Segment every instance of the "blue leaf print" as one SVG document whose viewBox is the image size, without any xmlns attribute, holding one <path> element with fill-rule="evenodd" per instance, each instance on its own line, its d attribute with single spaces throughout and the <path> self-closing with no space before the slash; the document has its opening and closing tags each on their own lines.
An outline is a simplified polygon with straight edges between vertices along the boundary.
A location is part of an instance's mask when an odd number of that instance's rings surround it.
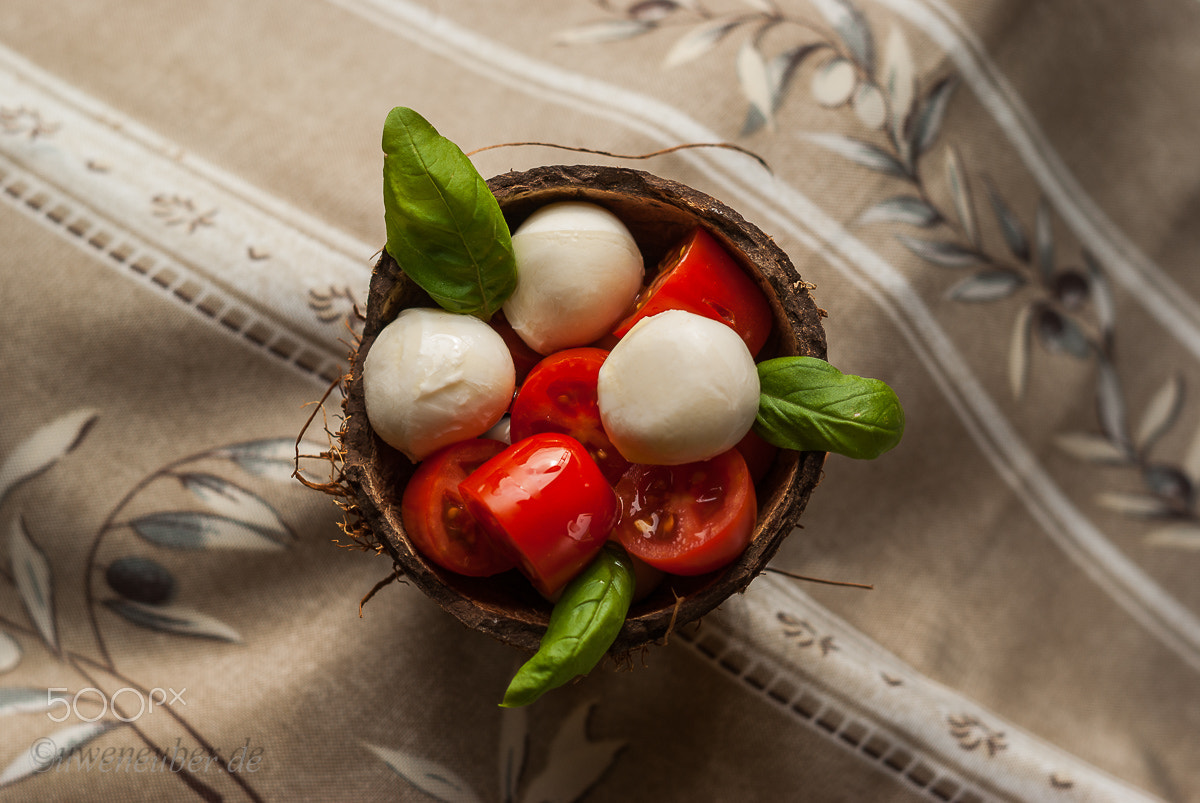
<svg viewBox="0 0 1200 803">
<path fill-rule="evenodd" d="M 22 651 L 20 645 L 14 637 L 5 631 L 0 631 L 0 674 L 6 673 L 17 667 L 22 660 Z M 3 690 L 0 688 L 0 713 L 2 713 Z"/>
<path fill-rule="evenodd" d="M 81 747 L 109 730 L 121 725 L 117 722 L 108 721 L 76 724 L 62 729 L 49 736 L 38 739 L 28 748 L 24 750 L 0 774 L 0 789 L 17 783 L 57 765 Z"/>
<path fill-rule="evenodd" d="M 241 638 L 237 631 L 215 618 L 184 607 L 172 606 L 148 605 L 125 599 L 104 601 L 105 606 L 131 623 L 141 627 L 161 632 L 197 638 L 202 638 L 233 643 L 241 643 Z"/>
<path fill-rule="evenodd" d="M 1019 260 L 1023 262 L 1030 262 L 1030 246 L 1023 225 L 991 182 L 987 184 L 988 195 L 1005 241 L 1011 253 Z"/>
<path fill-rule="evenodd" d="M 961 268 L 974 266 L 984 263 L 985 259 L 979 252 L 953 241 L 928 240 L 904 235 L 897 235 L 897 239 L 914 254 L 938 266 L 948 268 Z"/>
<path fill-rule="evenodd" d="M 905 178 L 911 178 L 906 167 L 894 156 L 876 145 L 843 135 L 820 133 L 801 135 L 807 140 L 862 166 L 884 174 Z"/>
<path fill-rule="evenodd" d="M 973 302 L 989 302 L 999 300 L 1010 296 L 1025 284 L 1026 280 L 1019 274 L 1013 271 L 1004 269 L 996 269 L 982 271 L 961 281 L 950 290 L 949 297 L 956 301 Z"/>
<path fill-rule="evenodd" d="M 826 18 L 842 40 L 851 56 L 866 74 L 870 75 L 874 73 L 875 65 L 875 52 L 874 39 L 870 28 L 861 12 L 847 0 L 812 0 L 814 7 Z"/>
<path fill-rule="evenodd" d="M 947 77 L 935 84 L 926 97 L 914 120 L 911 132 L 911 152 L 914 159 L 928 150 L 938 138 L 949 101 L 957 84 L 957 78 Z"/>
<path fill-rule="evenodd" d="M 23 518 L 13 522 L 9 540 L 9 552 L 18 591 L 31 620 L 52 652 L 58 653 L 58 640 L 55 611 L 53 579 L 48 561 L 44 553 L 30 538 Z"/>
<path fill-rule="evenodd" d="M 481 799 L 474 793 L 462 778 L 449 769 L 435 762 L 395 749 L 364 743 L 365 747 L 386 763 L 392 770 L 410 783 L 443 803 L 482 803 Z"/>
<path fill-rule="evenodd" d="M 883 222 L 908 224 L 920 227 L 928 227 L 940 222 L 942 218 L 939 212 L 925 200 L 912 195 L 902 195 L 886 199 L 870 207 L 860 216 L 858 222 L 863 225 Z"/>
<path fill-rule="evenodd" d="M 0 504 L 4 501 L 10 492 L 24 482 L 46 471 L 61 458 L 75 449 L 84 438 L 97 419 L 97 414 L 93 410 L 82 409 L 65 415 L 39 428 L 26 438 L 0 462 Z"/>
<path fill-rule="evenodd" d="M 199 512 L 181 511 L 150 514 L 133 520 L 130 525 L 139 536 L 150 542 L 167 548 L 192 550 L 221 549 L 252 551 L 277 551 L 285 549 L 280 543 L 264 535 L 262 531 L 250 525 L 226 517 Z"/>
<path fill-rule="evenodd" d="M 226 479 L 206 473 L 184 473 L 177 476 L 183 486 L 216 513 L 241 522 L 257 529 L 274 540 L 281 542 L 294 538 L 294 534 L 282 520 L 274 507 L 252 492 Z"/>
</svg>

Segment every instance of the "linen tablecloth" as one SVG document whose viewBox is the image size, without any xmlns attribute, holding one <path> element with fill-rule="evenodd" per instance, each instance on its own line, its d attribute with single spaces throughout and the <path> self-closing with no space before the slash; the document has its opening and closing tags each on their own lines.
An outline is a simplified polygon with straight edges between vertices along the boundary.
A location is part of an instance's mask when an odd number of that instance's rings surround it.
<svg viewBox="0 0 1200 803">
<path fill-rule="evenodd" d="M 0 15 L 0 322 L 5 420 L 0 435 L 0 792 L 3 800 L 326 800 L 569 801 L 780 800 L 1107 801 L 1200 799 L 1200 512 L 1200 407 L 1200 225 L 1200 5 L 1192 0 L 673 0 L 607 1 L 269 0 L 233 2 L 6 0 Z M 503 143 L 542 142 L 608 152 L 610 156 L 525 145 L 484 150 L 472 158 L 484 177 L 543 164 L 593 162 L 645 169 L 719 197 L 777 240 L 825 312 L 831 363 L 890 383 L 906 406 L 907 430 L 900 446 L 875 462 L 831 457 L 801 523 L 772 563 L 784 571 L 873 585 L 873 590 L 806 584 L 774 572 L 619 672 L 608 666 L 522 710 L 496 706 L 522 654 L 461 626 L 410 585 L 394 582 L 358 604 L 392 569 L 389 559 L 347 547 L 334 503 L 293 478 L 295 448 L 316 455 L 338 423 L 338 394 L 313 407 L 344 369 L 375 256 L 383 246 L 380 131 L 388 110 L 411 106 L 466 151 Z M 720 142 L 751 151 L 697 147 L 639 161 L 627 158 L 684 143 Z M 303 459 L 307 474 L 321 481 L 328 465 Z"/>
</svg>

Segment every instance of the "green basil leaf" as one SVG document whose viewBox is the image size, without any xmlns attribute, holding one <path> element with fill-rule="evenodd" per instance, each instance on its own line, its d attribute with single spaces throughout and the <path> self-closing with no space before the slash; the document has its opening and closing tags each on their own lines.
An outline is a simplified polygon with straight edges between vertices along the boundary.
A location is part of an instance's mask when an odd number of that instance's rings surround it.
<svg viewBox="0 0 1200 803">
<path fill-rule="evenodd" d="M 615 640 L 624 623 L 634 592 L 634 575 L 629 558 L 620 547 L 611 544 L 606 546 L 586 569 L 567 586 L 552 611 L 549 623 L 538 650 L 518 671 L 508 686 L 501 707 L 518 707 L 530 704 L 547 692 L 591 671 Z"/>
<path fill-rule="evenodd" d="M 398 106 L 387 115 L 382 136 L 385 219 L 388 251 L 404 271 L 445 310 L 490 318 L 511 294 L 516 284 L 516 268 L 509 229 L 495 198 L 482 177 L 459 147 L 439 134 L 421 115 L 410 109 Z"/>
<path fill-rule="evenodd" d="M 820 451 L 833 452 L 857 459 L 873 459 L 897 445 L 901 439 L 905 424 L 903 409 L 894 391 L 885 383 L 879 380 L 844 374 L 824 360 L 810 357 L 783 357 L 764 361 L 758 364 L 761 391 L 759 407 L 754 428 L 759 435 L 776 446 L 801 451 Z"/>
</svg>

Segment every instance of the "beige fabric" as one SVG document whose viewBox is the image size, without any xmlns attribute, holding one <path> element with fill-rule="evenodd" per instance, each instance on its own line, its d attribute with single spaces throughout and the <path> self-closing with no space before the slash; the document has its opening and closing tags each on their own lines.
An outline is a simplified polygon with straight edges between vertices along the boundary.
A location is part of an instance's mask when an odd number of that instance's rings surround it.
<svg viewBox="0 0 1200 803">
<path fill-rule="evenodd" d="M 1200 626 L 1197 414 L 1200 290 L 1195 272 L 1200 5 L 1184 0 L 1154 3 L 858 0 L 457 3 L 386 0 L 142 3 L 7 0 L 0 21 L 0 299 L 6 421 L 0 436 L 0 797 L 17 800 L 213 798 L 291 800 L 1192 800 L 1200 793 Z M 682 142 L 732 140 L 765 158 L 771 173 L 734 151 L 688 151 L 634 164 L 718 195 L 780 242 L 826 311 L 831 361 L 847 371 L 886 379 L 905 401 L 909 429 L 897 450 L 869 464 L 831 456 L 823 482 L 775 565 L 809 575 L 873 583 L 873 592 L 803 585 L 771 575 L 629 672 L 601 671 L 520 713 L 495 707 L 521 656 L 456 624 L 410 586 L 388 586 L 358 614 L 358 601 L 390 570 L 386 560 L 335 547 L 337 509 L 289 478 L 294 439 L 344 360 L 347 315 L 364 298 L 372 257 L 383 244 L 379 134 L 393 105 L 413 106 L 466 150 L 512 140 L 550 142 L 635 154 Z M 851 56 L 868 31 L 876 70 L 858 73 L 858 86 L 914 87 L 918 103 L 944 78 L 957 84 L 913 181 L 879 169 L 893 145 L 871 123 L 870 97 L 828 108 L 814 100 L 828 58 Z M 174 624 L 120 604 L 104 573 L 121 556 L 151 557 L 175 579 Z M 560 161 L 631 162 L 527 146 L 486 151 L 473 160 L 484 175 Z M 805 42 L 820 45 L 796 69 L 767 125 L 742 133 L 751 104 L 769 105 L 770 60 Z M 76 738 L 83 758 L 146 750 L 144 768 L 54 758 Z M 1033 252 L 1025 263 L 1006 238 L 990 192 L 1010 208 Z M 1044 199 L 1055 270 L 1038 280 L 1039 206 Z M 138 532 L 215 538 L 209 549 L 173 549 L 138 536 Z M 948 179 L 952 159 L 967 183 L 974 226 L 964 222 Z M 876 143 L 875 169 L 847 157 L 851 142 Z M 908 223 L 885 218 L 879 203 L 904 195 Z M 163 690 L 153 713 L 132 717 L 151 690 Z M 169 771 L 180 750 L 210 761 Z M 922 228 L 911 216 L 932 209 L 944 220 Z M 1125 436 L 1136 447 L 1120 462 L 1113 447 Z M 705 41 L 717 18 L 740 23 Z"/>
</svg>

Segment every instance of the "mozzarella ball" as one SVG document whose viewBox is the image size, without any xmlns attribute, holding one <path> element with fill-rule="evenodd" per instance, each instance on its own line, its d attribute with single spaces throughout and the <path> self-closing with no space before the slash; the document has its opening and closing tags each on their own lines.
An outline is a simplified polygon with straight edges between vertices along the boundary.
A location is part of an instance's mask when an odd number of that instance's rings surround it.
<svg viewBox="0 0 1200 803">
<path fill-rule="evenodd" d="M 363 363 L 363 387 L 368 421 L 380 438 L 416 462 L 444 445 L 484 434 L 502 418 L 512 398 L 515 385 L 515 370 L 511 355 L 501 336 L 486 323 L 475 317 L 436 309 L 412 308 L 404 310 L 378 334 Z"/>
<path fill-rule="evenodd" d="M 481 436 L 487 439 L 496 440 L 508 445 L 512 445 L 511 430 L 511 420 L 509 416 L 505 415 L 494 425 Z"/>
<path fill-rule="evenodd" d="M 617 343 L 600 369 L 597 389 L 599 410 L 605 431 L 622 456 L 634 463 L 674 465 L 712 458 L 736 445 L 753 426 L 759 404 L 760 386 L 754 359 L 743 340 L 728 325 L 687 311 L 671 310 L 641 320 Z"/>
<path fill-rule="evenodd" d="M 570 201 L 550 204 L 536 210 L 511 236 L 517 268 L 516 289 L 502 307 L 506 318 L 525 343 L 542 355 L 562 349 L 586 345 L 607 334 L 630 309 L 644 281 L 644 260 L 629 230 L 611 211 L 591 203 Z"/>
</svg>

